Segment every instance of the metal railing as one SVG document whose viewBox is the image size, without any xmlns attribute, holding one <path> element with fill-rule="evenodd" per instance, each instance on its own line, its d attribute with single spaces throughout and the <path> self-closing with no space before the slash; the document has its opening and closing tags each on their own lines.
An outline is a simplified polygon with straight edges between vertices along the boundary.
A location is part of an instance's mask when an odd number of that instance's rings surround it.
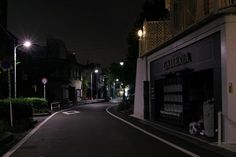
<svg viewBox="0 0 236 157">
<path fill-rule="evenodd" d="M 51 113 L 53 110 L 54 109 L 60 109 L 61 107 L 61 106 L 60 102 L 54 102 L 50 104 Z"/>
</svg>

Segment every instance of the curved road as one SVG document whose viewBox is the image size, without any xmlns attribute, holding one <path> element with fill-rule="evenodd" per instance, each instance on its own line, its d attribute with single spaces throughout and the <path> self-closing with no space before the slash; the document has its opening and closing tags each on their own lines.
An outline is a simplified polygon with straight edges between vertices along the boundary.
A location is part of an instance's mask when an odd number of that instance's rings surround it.
<svg viewBox="0 0 236 157">
<path fill-rule="evenodd" d="M 18 149 L 13 153 L 12 157 L 129 157 L 140 157 L 175 156 L 184 157 L 188 155 L 178 150 L 163 143 L 152 137 L 145 134 L 121 121 L 111 116 L 105 111 L 110 104 L 102 103 L 74 107 L 70 112 L 58 113 L 49 120 L 32 136 Z"/>
</svg>

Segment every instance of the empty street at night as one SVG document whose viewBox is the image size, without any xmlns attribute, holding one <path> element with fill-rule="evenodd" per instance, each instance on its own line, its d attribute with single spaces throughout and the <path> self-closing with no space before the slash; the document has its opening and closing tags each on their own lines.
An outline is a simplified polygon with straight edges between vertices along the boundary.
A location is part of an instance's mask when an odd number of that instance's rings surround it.
<svg viewBox="0 0 236 157">
<path fill-rule="evenodd" d="M 13 157 L 25 157 L 29 156 L 40 157 L 54 157 L 52 156 L 61 157 L 67 156 L 90 157 L 98 156 L 105 157 L 118 157 L 122 156 L 126 157 L 130 156 L 130 157 L 159 156 L 173 156 L 177 157 L 192 156 L 217 156 L 216 154 L 202 149 L 198 149 L 194 146 L 187 145 L 188 149 L 183 148 L 165 140 L 164 143 L 149 135 L 152 133 L 146 132 L 144 134 L 145 126 L 142 131 L 138 130 L 137 128 L 142 129 L 135 125 L 131 126 L 115 118 L 107 113 L 106 110 L 112 104 L 106 103 L 97 103 L 95 104 L 91 104 L 74 107 L 70 109 L 56 114 L 43 125 L 22 145 L 12 154 L 7 154 Z M 197 151 L 192 153 L 191 149 Z M 172 141 L 178 140 L 172 138 Z M 186 143 L 182 143 L 181 145 L 186 145 Z M 161 139 L 163 137 L 156 137 Z"/>
<path fill-rule="evenodd" d="M 72 109 L 80 111 L 80 113 L 68 115 L 69 114 L 59 113 L 53 117 L 44 125 L 23 145 L 11 156 L 16 157 L 34 156 L 41 157 L 55 156 L 59 157 L 72 156 L 86 157 L 99 156 L 103 157 L 118 156 L 150 156 L 153 154 L 152 150 L 155 150 L 157 154 L 163 154 L 160 156 L 188 156 L 183 153 L 162 143 L 151 137 L 146 135 L 139 131 L 112 117 L 105 111 L 107 104 L 92 104 L 86 106 L 78 107 Z"/>
<path fill-rule="evenodd" d="M 19 0 L 0 0 L 0 156 L 7 157 L 110 157 L 153 157 L 171 156 L 183 157 L 187 156 L 196 157 L 236 157 L 236 51 L 236 0 L 105 0 L 95 1 L 73 0 L 41 1 Z"/>
</svg>

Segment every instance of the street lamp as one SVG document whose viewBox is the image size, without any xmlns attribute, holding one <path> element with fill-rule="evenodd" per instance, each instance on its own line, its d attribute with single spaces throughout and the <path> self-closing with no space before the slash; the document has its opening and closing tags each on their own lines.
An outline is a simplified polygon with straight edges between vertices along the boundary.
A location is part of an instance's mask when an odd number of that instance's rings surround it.
<svg viewBox="0 0 236 157">
<path fill-rule="evenodd" d="M 124 62 L 122 60 L 120 63 L 120 66 L 123 66 L 124 64 Z"/>
<path fill-rule="evenodd" d="M 139 39 L 142 37 L 143 33 L 144 32 L 140 29 L 138 32 L 138 35 Z"/>
<path fill-rule="evenodd" d="M 140 57 L 142 49 L 142 44 L 141 46 L 142 43 L 143 31 L 140 29 L 137 34 L 138 34 L 139 40 L 139 57 Z"/>
<path fill-rule="evenodd" d="M 91 71 L 91 96 L 91 100 L 93 100 L 93 79 L 92 78 L 93 78 L 92 74 L 93 76 L 93 71 Z M 95 68 L 94 73 L 98 73 L 99 71 L 100 70 L 96 69 Z"/>
<path fill-rule="evenodd" d="M 24 42 L 24 43 L 16 45 L 15 47 L 14 45 L 14 98 L 16 98 L 17 94 L 17 90 L 16 87 L 17 89 L 16 84 L 16 52 L 17 48 L 23 46 L 27 48 L 29 48 L 31 46 L 31 42 L 27 40 L 27 41 Z"/>
</svg>

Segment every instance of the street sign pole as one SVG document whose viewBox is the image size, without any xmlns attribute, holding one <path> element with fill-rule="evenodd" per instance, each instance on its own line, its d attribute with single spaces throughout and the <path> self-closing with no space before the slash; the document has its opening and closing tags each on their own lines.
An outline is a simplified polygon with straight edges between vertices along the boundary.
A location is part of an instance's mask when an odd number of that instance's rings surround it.
<svg viewBox="0 0 236 157">
<path fill-rule="evenodd" d="M 46 85 L 44 83 L 44 99 L 46 99 Z"/>
<path fill-rule="evenodd" d="M 11 72 L 10 74 L 11 66 L 11 62 L 10 58 L 4 58 L 0 66 L 5 70 L 7 70 L 8 74 L 8 80 L 9 96 L 9 103 L 10 119 L 10 124 L 12 128 L 13 126 L 13 114 L 12 109 L 11 94 Z"/>
<path fill-rule="evenodd" d="M 13 116 L 12 109 L 11 96 L 11 81 L 10 68 L 8 68 L 8 79 L 9 93 L 9 103 L 10 115 L 10 119 L 11 127 L 13 127 Z"/>
<path fill-rule="evenodd" d="M 46 99 L 46 85 L 48 81 L 47 78 L 42 78 L 42 80 L 41 80 L 44 87 L 44 99 Z"/>
</svg>

